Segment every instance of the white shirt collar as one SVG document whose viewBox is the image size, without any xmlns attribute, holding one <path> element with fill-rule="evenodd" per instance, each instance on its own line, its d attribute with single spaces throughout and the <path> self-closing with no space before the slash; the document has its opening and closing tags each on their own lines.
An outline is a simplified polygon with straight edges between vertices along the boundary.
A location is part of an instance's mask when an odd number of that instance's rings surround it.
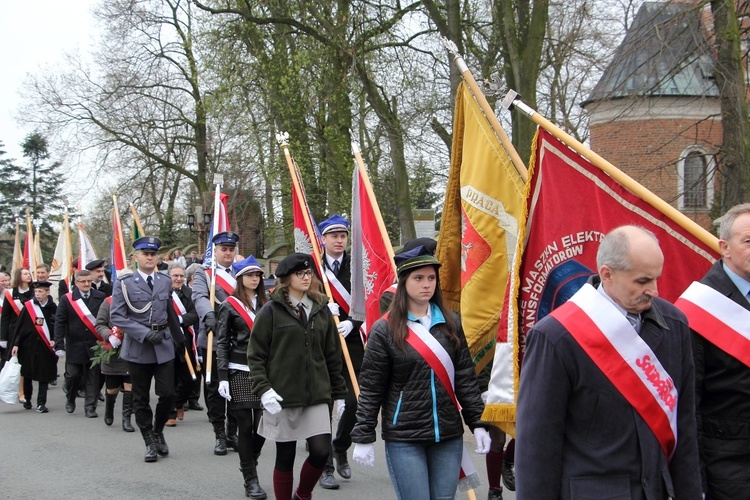
<svg viewBox="0 0 750 500">
<path fill-rule="evenodd" d="M 148 274 L 144 273 L 140 268 L 137 270 L 140 276 L 145 280 L 150 276 L 154 279 L 156 274 L 155 272 L 150 273 L 152 274 Z"/>
</svg>

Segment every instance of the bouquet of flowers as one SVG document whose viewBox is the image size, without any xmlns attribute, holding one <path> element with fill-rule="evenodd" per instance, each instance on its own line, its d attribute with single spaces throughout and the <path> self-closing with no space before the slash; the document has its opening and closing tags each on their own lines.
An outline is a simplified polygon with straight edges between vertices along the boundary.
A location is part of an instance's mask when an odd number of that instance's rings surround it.
<svg viewBox="0 0 750 500">
<path fill-rule="evenodd" d="M 91 366 L 92 368 L 102 363 L 109 362 L 112 357 L 115 356 L 119 357 L 120 347 L 114 348 L 109 342 L 108 337 L 105 339 L 97 342 L 97 344 L 92 347 L 93 354 Z M 123 337 L 123 332 L 115 326 L 113 326 L 110 331 L 110 335 L 113 335 L 122 341 Z"/>
</svg>

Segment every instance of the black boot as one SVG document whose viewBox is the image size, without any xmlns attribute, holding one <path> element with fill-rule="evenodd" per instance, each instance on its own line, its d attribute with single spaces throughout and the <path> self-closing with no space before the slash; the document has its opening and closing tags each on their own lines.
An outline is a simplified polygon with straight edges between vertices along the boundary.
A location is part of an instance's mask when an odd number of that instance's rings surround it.
<svg viewBox="0 0 750 500">
<path fill-rule="evenodd" d="M 268 494 L 260 487 L 256 467 L 254 461 L 249 462 L 241 462 L 241 466 L 240 470 L 243 474 L 246 497 L 254 499 L 266 499 Z"/>
<path fill-rule="evenodd" d="M 502 470 L 502 481 L 506 488 L 511 491 L 515 491 L 515 483 L 514 464 L 513 462 L 503 461 Z"/>
<path fill-rule="evenodd" d="M 155 444 L 157 452 L 159 456 L 167 456 L 169 453 L 169 449 L 164 438 L 163 431 L 159 432 L 154 431 L 153 435 L 154 435 Z"/>
<path fill-rule="evenodd" d="M 237 432 L 237 424 L 235 420 L 227 418 L 226 441 L 227 447 L 232 449 L 236 452 L 239 452 L 239 444 Z"/>
<path fill-rule="evenodd" d="M 135 432 L 131 422 L 133 397 L 131 391 L 123 391 L 122 416 L 122 425 L 123 431 L 128 432 Z"/>
<path fill-rule="evenodd" d="M 106 393 L 104 421 L 107 426 L 111 426 L 113 422 L 114 418 L 114 409 L 117 397 L 117 393 L 113 394 Z"/>
<path fill-rule="evenodd" d="M 223 421 L 222 423 L 214 424 L 215 437 L 216 437 L 214 452 L 215 455 L 227 455 L 227 444 Z"/>
<path fill-rule="evenodd" d="M 154 435 L 152 431 L 148 430 L 149 431 L 143 431 L 142 434 L 144 441 L 146 445 L 146 452 L 144 456 L 144 462 L 156 462 L 158 458 L 158 454 Z"/>
</svg>

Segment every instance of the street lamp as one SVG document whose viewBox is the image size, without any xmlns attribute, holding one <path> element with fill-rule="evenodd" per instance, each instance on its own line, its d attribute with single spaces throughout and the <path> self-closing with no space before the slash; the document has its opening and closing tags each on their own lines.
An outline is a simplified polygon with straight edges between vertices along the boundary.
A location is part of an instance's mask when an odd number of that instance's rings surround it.
<svg viewBox="0 0 750 500">
<path fill-rule="evenodd" d="M 199 247 L 203 249 L 204 245 L 205 235 L 212 221 L 212 213 L 202 213 L 202 221 L 196 221 L 196 215 L 191 213 L 187 217 L 187 225 L 190 232 L 198 235 L 199 239 Z M 196 213 L 200 214 L 200 208 L 196 208 Z"/>
</svg>

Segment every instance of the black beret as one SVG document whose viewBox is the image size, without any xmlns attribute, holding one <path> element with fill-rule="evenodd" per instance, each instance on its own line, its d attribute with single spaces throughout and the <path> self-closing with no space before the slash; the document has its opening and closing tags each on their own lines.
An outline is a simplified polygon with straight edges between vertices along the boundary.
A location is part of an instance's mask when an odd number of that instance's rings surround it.
<svg viewBox="0 0 750 500">
<path fill-rule="evenodd" d="M 434 255 L 437 246 L 437 242 L 434 238 L 421 237 L 409 241 L 405 243 L 402 249 L 402 252 L 408 252 L 422 245 L 428 253 Z"/>
<path fill-rule="evenodd" d="M 52 287 L 52 283 L 48 281 L 36 281 L 32 283 L 32 287 L 33 289 L 42 288 L 46 288 L 48 289 Z"/>
<path fill-rule="evenodd" d="M 396 264 L 399 277 L 406 271 L 420 267 L 433 266 L 437 268 L 441 267 L 440 263 L 428 249 L 421 245 L 406 252 L 403 252 L 394 256 L 394 260 Z"/>
<path fill-rule="evenodd" d="M 312 268 L 312 259 L 311 255 L 303 253 L 294 253 L 285 257 L 279 264 L 276 269 L 275 274 L 278 277 L 282 277 L 287 276 L 296 271 Z"/>
<path fill-rule="evenodd" d="M 90 271 L 104 266 L 106 260 L 102 259 L 99 259 L 91 261 L 85 265 L 85 269 Z"/>
</svg>

